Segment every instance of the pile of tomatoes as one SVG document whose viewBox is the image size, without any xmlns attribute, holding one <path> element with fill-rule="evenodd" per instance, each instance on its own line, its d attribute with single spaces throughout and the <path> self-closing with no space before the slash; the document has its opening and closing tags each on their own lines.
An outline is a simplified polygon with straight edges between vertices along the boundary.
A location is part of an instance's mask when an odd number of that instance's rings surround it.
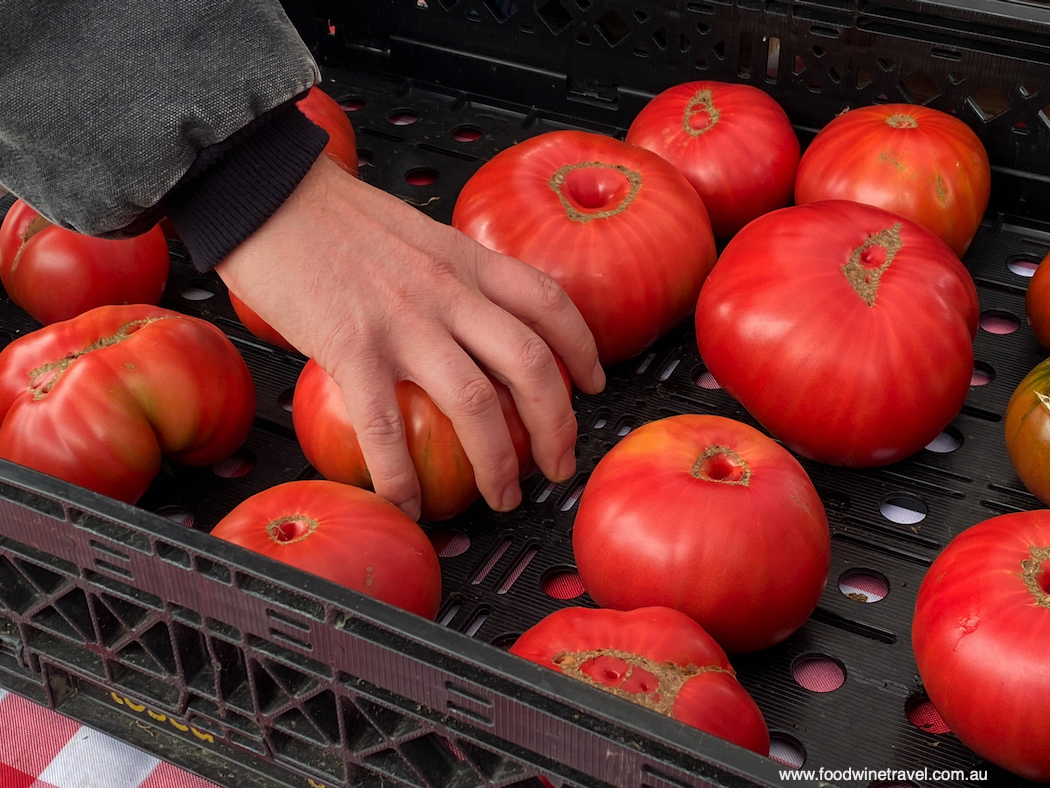
<svg viewBox="0 0 1050 788">
<path fill-rule="evenodd" d="M 691 315 L 701 359 L 720 384 L 763 428 L 711 415 L 674 415 L 635 428 L 599 461 L 578 504 L 572 546 L 581 579 L 598 608 L 565 608 L 521 635 L 511 652 L 766 755 L 770 737 L 759 707 L 736 680 L 729 656 L 769 648 L 793 634 L 812 614 L 827 583 L 831 546 L 824 504 L 796 456 L 831 465 L 862 468 L 892 464 L 924 448 L 958 415 L 969 390 L 979 309 L 976 287 L 960 258 L 971 244 L 989 202 L 989 159 L 974 132 L 958 118 L 924 107 L 892 104 L 851 109 L 832 120 L 803 152 L 787 115 L 767 93 L 749 86 L 692 81 L 654 96 L 621 139 L 579 130 L 544 133 L 498 153 L 465 184 L 451 223 L 480 243 L 544 270 L 570 294 L 593 332 L 603 365 L 632 359 Z M 0 229 L 0 275 L 10 297 L 46 327 L 11 343 L 0 355 L 0 456 L 134 504 L 164 461 L 206 465 L 230 454 L 246 438 L 254 416 L 254 386 L 242 359 L 216 326 L 157 307 L 167 274 L 167 249 L 158 229 L 110 254 L 113 280 L 136 288 L 73 288 L 85 298 L 56 311 L 53 298 L 36 298 L 49 281 L 83 272 L 101 284 L 107 277 L 76 256 L 97 243 L 51 225 L 19 204 Z M 1013 647 L 1006 630 L 1022 626 L 1039 645 L 1050 635 L 1050 512 L 996 518 L 966 530 L 937 558 L 920 590 L 913 631 L 916 660 L 930 696 L 950 726 L 975 752 L 1027 778 L 1050 781 L 1050 729 L 1042 711 L 1050 697 L 1050 675 L 1037 648 Z M 292 482 L 258 493 L 230 512 L 212 533 L 433 620 L 441 602 L 441 571 L 425 530 L 375 494 L 339 389 L 323 367 L 308 360 L 296 386 L 292 418 L 304 454 L 327 481 Z M 423 520 L 454 518 L 479 499 L 471 468 L 450 422 L 420 388 L 406 382 L 397 391 L 423 493 Z M 1023 483 L 1050 504 L 1050 359 L 1020 385 L 1005 416 L 1005 442 Z M 331 132 L 330 154 L 356 175 L 354 131 L 337 105 L 318 90 L 303 111 Z M 495 380 L 524 477 L 533 471 L 528 436 L 507 388 Z M 292 348 L 231 292 L 230 299 L 246 327 L 271 343 Z M 996 736 L 991 710 L 1008 705 L 1031 736 Z M 1029 304 L 1050 302 L 1050 266 L 1042 266 L 1029 289 Z M 1030 307 L 1031 325 L 1041 342 L 1050 343 L 1050 309 Z M 93 430 L 71 429 L 85 408 L 91 408 Z"/>
</svg>

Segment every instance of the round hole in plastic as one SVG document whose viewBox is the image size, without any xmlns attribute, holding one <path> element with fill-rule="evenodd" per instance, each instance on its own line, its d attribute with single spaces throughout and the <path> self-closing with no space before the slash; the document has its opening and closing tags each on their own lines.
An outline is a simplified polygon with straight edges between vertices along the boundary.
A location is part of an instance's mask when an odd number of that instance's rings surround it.
<svg viewBox="0 0 1050 788">
<path fill-rule="evenodd" d="M 183 507 L 175 505 L 166 505 L 157 509 L 155 513 L 173 522 L 186 527 L 193 527 L 195 520 L 193 513 Z"/>
<path fill-rule="evenodd" d="M 189 301 L 201 301 L 209 299 L 216 295 L 216 289 L 214 283 L 204 278 L 195 278 L 182 284 L 179 289 L 180 296 Z"/>
<path fill-rule="evenodd" d="M 859 568 L 847 570 L 840 575 L 838 585 L 840 591 L 849 598 L 855 601 L 863 603 L 873 603 L 884 599 L 889 593 L 889 583 L 886 577 L 874 570 Z"/>
<path fill-rule="evenodd" d="M 439 557 L 444 558 L 456 557 L 466 552 L 471 546 L 470 538 L 465 532 L 444 529 L 430 534 L 430 539 Z"/>
<path fill-rule="evenodd" d="M 561 569 L 550 572 L 541 579 L 541 587 L 544 593 L 551 598 L 564 600 L 573 599 L 582 595 L 586 590 L 578 573 L 574 570 Z"/>
<path fill-rule="evenodd" d="M 467 143 L 476 141 L 483 136 L 483 132 L 478 128 L 474 126 L 462 126 L 455 128 L 452 132 L 452 136 L 454 140 Z"/>
<path fill-rule="evenodd" d="M 971 378 L 971 387 L 977 387 L 990 384 L 995 378 L 995 371 L 990 365 L 982 361 L 975 362 Z"/>
<path fill-rule="evenodd" d="M 1007 268 L 1016 275 L 1027 278 L 1031 278 L 1034 274 L 1040 263 L 1040 259 L 1030 255 L 1021 254 L 1010 257 L 1007 261 Z"/>
<path fill-rule="evenodd" d="M 358 149 L 358 167 L 361 168 L 372 165 L 373 160 L 373 154 L 371 151 Z"/>
<path fill-rule="evenodd" d="M 340 108 L 345 112 L 355 112 L 363 108 L 366 103 L 363 99 L 357 98 L 349 98 L 341 101 L 339 103 Z"/>
<path fill-rule="evenodd" d="M 212 465 L 212 472 L 219 477 L 229 479 L 243 477 L 252 471 L 256 464 L 256 457 L 252 451 L 242 448 L 236 451 L 228 457 Z"/>
<path fill-rule="evenodd" d="M 411 185 L 416 186 L 427 186 L 432 184 L 438 180 L 439 174 L 436 170 L 429 168 L 415 168 L 405 173 L 405 181 Z"/>
<path fill-rule="evenodd" d="M 393 113 L 388 117 L 388 121 L 393 125 L 400 126 L 415 124 L 419 119 L 419 117 L 410 111 L 402 111 Z"/>
<path fill-rule="evenodd" d="M 284 410 L 290 412 L 292 411 L 294 395 L 294 387 L 290 387 L 282 391 L 278 397 L 278 405 Z"/>
<path fill-rule="evenodd" d="M 960 431 L 953 427 L 949 426 L 944 429 L 938 436 L 925 447 L 926 450 L 936 453 L 943 454 L 955 451 L 961 447 L 963 443 L 963 437 Z"/>
<path fill-rule="evenodd" d="M 928 508 L 922 500 L 910 494 L 899 493 L 888 496 L 880 505 L 880 513 L 889 521 L 903 525 L 914 525 L 925 519 L 928 513 Z"/>
<path fill-rule="evenodd" d="M 804 746 L 795 738 L 785 733 L 775 731 L 770 733 L 770 743 L 769 758 L 792 768 L 800 768 L 806 763 L 806 754 Z"/>
<path fill-rule="evenodd" d="M 510 649 L 520 636 L 516 633 L 505 633 L 500 635 L 499 635 L 491 641 L 491 645 L 505 651 Z"/>
<path fill-rule="evenodd" d="M 835 658 L 822 654 L 807 654 L 796 659 L 791 668 L 792 678 L 802 687 L 813 692 L 824 693 L 839 689 L 845 683 L 846 673 L 844 665 Z"/>
<path fill-rule="evenodd" d="M 701 388 L 709 390 L 716 390 L 721 389 L 721 387 L 706 367 L 702 365 L 694 369 L 691 376 L 695 384 Z"/>
<path fill-rule="evenodd" d="M 922 731 L 933 734 L 943 734 L 950 733 L 950 729 L 925 693 L 917 693 L 908 697 L 905 702 L 905 713 L 910 722 Z"/>
<path fill-rule="evenodd" d="M 1016 332 L 1020 327 L 1020 320 L 1014 315 L 1008 312 L 1001 310 L 988 310 L 980 314 L 979 322 L 980 328 L 991 334 L 1004 335 L 1010 334 Z"/>
</svg>

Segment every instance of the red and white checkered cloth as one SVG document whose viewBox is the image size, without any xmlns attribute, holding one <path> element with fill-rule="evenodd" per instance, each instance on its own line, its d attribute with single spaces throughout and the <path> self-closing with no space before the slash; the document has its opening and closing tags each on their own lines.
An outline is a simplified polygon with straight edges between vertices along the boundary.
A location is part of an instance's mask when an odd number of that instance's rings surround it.
<svg viewBox="0 0 1050 788">
<path fill-rule="evenodd" d="M 214 784 L 160 760 L 118 740 L 89 728 L 13 693 L 0 689 L 0 788 L 218 788 Z"/>
</svg>

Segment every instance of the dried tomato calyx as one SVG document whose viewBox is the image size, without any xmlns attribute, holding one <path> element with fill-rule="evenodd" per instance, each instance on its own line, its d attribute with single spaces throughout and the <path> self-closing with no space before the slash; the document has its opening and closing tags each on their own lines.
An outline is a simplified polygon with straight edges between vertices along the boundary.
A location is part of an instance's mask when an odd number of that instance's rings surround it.
<svg viewBox="0 0 1050 788">
<path fill-rule="evenodd" d="M 902 113 L 896 113 L 886 118 L 886 123 L 892 127 L 897 128 L 918 128 L 919 124 L 913 115 Z"/>
<path fill-rule="evenodd" d="M 304 540 L 314 533 L 320 525 L 316 520 L 308 516 L 297 514 L 293 514 L 271 520 L 266 527 L 267 535 L 277 544 L 283 546 Z"/>
<path fill-rule="evenodd" d="M 638 195 L 642 184 L 642 174 L 624 165 L 594 161 L 563 165 L 549 178 L 548 185 L 555 193 L 570 220 L 586 224 L 594 219 L 606 219 L 625 211 Z"/>
<path fill-rule="evenodd" d="M 717 672 L 735 676 L 735 671 L 715 665 L 697 666 L 693 664 L 682 666 L 669 662 L 658 662 L 640 655 L 617 649 L 597 649 L 588 651 L 560 652 L 551 659 L 562 673 L 644 706 L 667 716 L 672 716 L 675 700 L 686 682 L 705 673 Z M 624 687 L 638 685 L 636 691 Z"/>
<path fill-rule="evenodd" d="M 14 272 L 18 268 L 21 256 L 29 240 L 39 232 L 51 226 L 51 222 L 42 216 L 39 215 L 30 221 L 21 237 L 19 247 L 12 262 L 11 271 Z"/>
<path fill-rule="evenodd" d="M 699 455 L 691 470 L 692 475 L 698 479 L 726 484 L 749 486 L 752 472 L 748 464 L 739 454 L 729 447 L 718 445 L 712 445 Z"/>
<path fill-rule="evenodd" d="M 170 318 L 156 316 L 130 322 L 120 327 L 115 333 L 100 338 L 82 350 L 73 352 L 59 359 L 47 363 L 28 372 L 30 381 L 29 388 L 34 400 L 40 400 L 49 394 L 66 370 L 80 358 L 94 351 L 115 345 L 129 338 L 131 334 L 148 324 Z"/>
<path fill-rule="evenodd" d="M 711 89 L 702 89 L 695 94 L 686 105 L 683 116 L 683 130 L 692 137 L 697 137 L 711 130 L 718 122 L 720 118 L 720 111 L 714 105 Z"/>
<path fill-rule="evenodd" d="M 1022 578 L 1027 588 L 1034 598 L 1037 605 L 1050 609 L 1050 546 L 1039 547 L 1029 546 L 1031 558 L 1021 561 Z"/>
<path fill-rule="evenodd" d="M 863 244 L 854 249 L 848 262 L 843 266 L 842 270 L 853 289 L 864 301 L 869 308 L 874 307 L 881 278 L 903 246 L 900 232 L 902 225 L 898 222 L 892 226 L 869 235 Z"/>
</svg>

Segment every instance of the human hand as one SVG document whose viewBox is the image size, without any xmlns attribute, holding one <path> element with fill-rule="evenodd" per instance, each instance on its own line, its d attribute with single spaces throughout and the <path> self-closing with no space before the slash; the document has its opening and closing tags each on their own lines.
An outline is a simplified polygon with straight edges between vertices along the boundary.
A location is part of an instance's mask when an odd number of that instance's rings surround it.
<svg viewBox="0 0 1050 788">
<path fill-rule="evenodd" d="M 492 252 L 455 229 L 435 221 L 395 197 L 355 179 L 322 155 L 290 197 L 264 225 L 235 249 L 215 270 L 246 304 L 305 355 L 317 361 L 339 384 L 377 493 L 394 502 L 416 520 L 420 511 L 420 492 L 394 390 L 398 380 L 410 380 L 424 389 L 453 423 L 475 471 L 478 488 L 492 509 L 507 511 L 521 502 L 516 455 L 495 391 L 478 364 L 508 386 L 531 437 L 533 457 L 543 473 L 554 482 L 569 478 L 575 470 L 576 419 L 553 354 L 561 358 L 578 389 L 595 394 L 606 384 L 593 339 L 581 315 L 560 286 L 546 274 L 515 259 Z"/>
</svg>

